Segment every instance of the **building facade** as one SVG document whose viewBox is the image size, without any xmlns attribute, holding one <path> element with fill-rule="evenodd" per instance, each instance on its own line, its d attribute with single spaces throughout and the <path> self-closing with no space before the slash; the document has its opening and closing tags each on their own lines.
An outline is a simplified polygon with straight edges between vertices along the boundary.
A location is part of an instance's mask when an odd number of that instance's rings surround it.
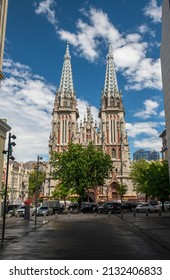
<svg viewBox="0 0 170 280">
<path fill-rule="evenodd" d="M 3 195 L 2 184 L 3 168 L 4 157 L 3 150 L 5 149 L 5 145 L 6 135 L 9 130 L 10 132 L 11 127 L 7 124 L 6 120 L 0 119 L 0 217 L 2 214 L 2 207 Z"/>
<path fill-rule="evenodd" d="M 24 203 L 24 201 L 28 199 L 29 176 L 29 172 L 24 163 L 19 163 L 15 161 L 9 161 L 8 180 L 8 187 L 7 198 L 8 204 L 19 204 L 17 205 Z M 2 181 L 5 185 L 6 183 L 6 162 L 4 162 L 3 175 Z"/>
<path fill-rule="evenodd" d="M 113 162 L 113 171 L 111 177 L 106 182 L 102 189 L 100 187 L 95 194 L 95 200 L 99 201 L 103 199 L 108 200 L 118 199 L 118 194 L 116 188 L 117 184 L 123 183 L 128 186 L 127 198 L 134 198 L 135 196 L 129 177 L 130 167 L 130 153 L 127 135 L 125 129 L 125 113 L 123 105 L 121 90 L 119 92 L 115 69 L 113 53 L 111 44 L 110 43 L 107 57 L 105 78 L 103 90 L 101 94 L 101 106 L 99 112 L 99 120 L 101 121 L 94 120 L 90 107 L 87 107 L 87 112 L 83 119 L 78 122 L 79 114 L 77 103 L 76 94 L 73 83 L 71 60 L 69 49 L 69 45 L 67 44 L 62 71 L 59 89 L 57 90 L 54 104 L 52 124 L 52 130 L 49 141 L 49 147 L 50 151 L 61 152 L 67 148 L 69 142 L 80 143 L 85 147 L 92 141 L 96 147 L 102 147 L 105 153 L 109 154 Z"/>
<path fill-rule="evenodd" d="M 165 119 L 166 125 L 166 129 L 167 143 L 168 151 L 170 148 L 170 53 L 169 49 L 170 43 L 170 31 L 169 33 L 170 27 L 170 0 L 165 0 L 163 1 L 162 10 L 162 31 L 161 52 L 161 58 L 162 78 L 164 97 Z M 170 152 L 168 152 L 169 172 L 170 175 Z"/>
<path fill-rule="evenodd" d="M 167 143 L 166 128 L 159 136 L 162 140 L 162 149 L 161 150 L 162 160 L 168 160 L 168 152 Z"/>
<path fill-rule="evenodd" d="M 155 160 L 155 161 L 160 159 L 160 153 L 154 150 L 148 151 L 149 150 L 140 149 L 136 151 L 133 155 L 133 160 L 137 160 L 144 159 L 148 161 Z"/>
<path fill-rule="evenodd" d="M 3 79 L 4 76 L 2 72 L 3 55 L 4 51 L 5 38 L 6 28 L 7 13 L 8 5 L 8 0 L 0 0 L 0 80 Z"/>
</svg>

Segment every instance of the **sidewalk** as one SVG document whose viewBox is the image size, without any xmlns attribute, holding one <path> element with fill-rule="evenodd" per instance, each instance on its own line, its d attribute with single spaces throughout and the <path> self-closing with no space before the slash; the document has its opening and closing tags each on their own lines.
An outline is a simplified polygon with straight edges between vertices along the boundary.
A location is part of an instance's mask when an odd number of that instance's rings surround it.
<svg viewBox="0 0 170 280">
<path fill-rule="evenodd" d="M 34 231 L 52 220 L 56 219 L 57 216 L 56 215 L 52 215 L 52 216 L 41 217 L 37 217 L 37 221 L 35 226 L 35 218 L 34 216 L 29 219 L 31 220 L 24 220 L 24 218 L 22 217 L 6 217 L 5 224 L 5 231 L 3 244 L 5 244 L 9 242 L 14 239 L 19 238 L 27 234 L 32 231 Z M 2 244 L 2 231 L 3 221 L 2 217 L 0 217 L 0 244 Z"/>
<path fill-rule="evenodd" d="M 135 230 L 139 231 L 144 234 L 152 240 L 156 242 L 163 247 L 170 251 L 170 212 L 162 212 L 160 216 L 158 213 L 149 213 L 148 215 L 145 213 L 136 213 L 136 215 L 133 214 L 135 213 L 124 212 L 123 217 L 120 215 L 118 215 L 119 218 L 130 226 L 134 228 Z"/>
<path fill-rule="evenodd" d="M 138 213 L 134 216 L 133 212 L 124 212 L 123 215 L 119 214 L 115 215 L 99 214 L 92 214 L 88 215 L 89 219 L 96 215 L 96 218 L 103 217 L 110 219 L 114 218 L 115 216 L 119 219 L 124 223 L 135 230 L 135 231 L 140 232 L 150 238 L 151 240 L 156 242 L 163 247 L 164 247 L 170 251 L 170 212 L 163 212 L 160 217 L 158 213 L 149 213 L 148 216 L 144 213 Z M 37 223 L 35 227 L 35 219 L 34 215 L 30 220 L 25 220 L 22 218 L 10 217 L 6 218 L 5 235 L 3 244 L 9 243 L 11 241 L 22 236 L 24 236 L 31 232 L 32 232 L 53 220 L 56 220 L 57 223 L 61 222 L 70 217 L 71 219 L 78 218 L 83 220 L 83 215 L 85 218 L 86 214 L 82 214 L 72 213 L 71 214 L 63 213 L 64 214 L 41 217 L 37 217 Z M 2 244 L 1 238 L 2 236 L 2 218 L 0 218 L 0 244 Z"/>
</svg>

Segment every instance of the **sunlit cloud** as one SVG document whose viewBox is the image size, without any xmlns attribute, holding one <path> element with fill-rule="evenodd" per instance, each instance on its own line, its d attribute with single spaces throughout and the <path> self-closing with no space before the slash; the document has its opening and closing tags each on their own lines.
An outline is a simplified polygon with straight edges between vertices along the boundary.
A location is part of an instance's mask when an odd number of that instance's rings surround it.
<svg viewBox="0 0 170 280">
<path fill-rule="evenodd" d="M 153 116 L 156 116 L 157 114 L 157 110 L 159 106 L 159 103 L 156 101 L 149 99 L 147 100 L 145 100 L 144 103 L 144 109 L 134 114 L 134 116 L 138 117 L 142 119 L 147 119 Z"/>
<path fill-rule="evenodd" d="M 162 8 L 163 7 L 159 6 L 158 7 L 157 0 L 150 0 L 146 7 L 144 8 L 144 12 L 145 16 L 146 16 L 150 17 L 153 22 L 156 23 L 161 22 L 162 12 Z"/>
<path fill-rule="evenodd" d="M 121 72 L 126 79 L 125 90 L 134 90 L 138 91 L 147 88 L 162 90 L 161 67 L 159 58 L 155 59 L 148 57 L 148 50 L 150 46 L 148 42 L 143 41 L 143 34 L 147 32 L 154 38 L 155 34 L 145 23 L 140 25 L 138 28 L 138 33 L 131 33 L 127 34 L 119 31 L 117 27 L 113 25 L 106 13 L 100 9 L 90 7 L 89 10 L 81 9 L 80 11 L 83 15 L 85 19 L 78 18 L 75 24 L 76 30 L 73 32 L 61 28 L 56 31 L 61 40 L 67 41 L 75 47 L 76 55 L 83 57 L 92 63 L 96 62 L 100 59 L 103 46 L 103 41 L 107 46 L 109 42 L 112 43 L 116 69 Z M 145 15 L 152 17 L 152 19 L 159 21 L 160 17 L 160 9 L 162 8 L 157 6 L 157 1 L 151 0 L 144 10 Z M 54 11 L 53 7 L 54 1 L 50 0 L 40 2 L 39 6 L 42 2 L 41 10 L 39 7 L 39 14 L 45 12 L 43 11 L 50 10 L 53 15 Z M 48 21 L 48 12 L 46 12 L 46 16 Z M 56 25 L 55 21 L 50 23 Z M 151 41 L 150 44 L 154 44 Z"/>
<path fill-rule="evenodd" d="M 53 0 L 46 0 L 39 2 L 40 3 L 34 2 L 35 8 L 35 13 L 37 14 L 41 14 L 45 16 L 49 22 L 50 23 L 54 26 L 57 31 L 58 26 L 57 28 L 58 21 L 55 14 L 55 10 L 53 8 L 56 4 L 57 3 Z"/>
</svg>

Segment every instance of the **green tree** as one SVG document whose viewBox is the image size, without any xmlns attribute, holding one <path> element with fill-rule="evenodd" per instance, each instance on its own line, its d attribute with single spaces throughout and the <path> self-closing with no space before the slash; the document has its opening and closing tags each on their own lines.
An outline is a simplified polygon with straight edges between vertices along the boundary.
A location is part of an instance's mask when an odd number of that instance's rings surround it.
<svg viewBox="0 0 170 280">
<path fill-rule="evenodd" d="M 120 196 L 121 200 L 122 203 L 123 196 L 127 193 L 128 188 L 127 185 L 122 183 L 123 184 L 118 185 L 117 187 L 117 191 Z"/>
<path fill-rule="evenodd" d="M 154 161 L 148 162 L 144 160 L 140 160 L 133 163 L 131 171 L 131 177 L 133 182 L 135 186 L 136 191 L 139 193 L 144 193 L 148 196 L 151 197 L 156 198 L 161 201 L 163 206 L 163 211 L 164 209 L 164 201 L 169 198 L 170 192 L 169 174 L 168 169 L 168 162 L 166 161 Z"/>
<path fill-rule="evenodd" d="M 35 192 L 36 192 L 37 180 L 37 172 L 35 169 L 31 174 L 30 172 L 29 181 L 29 195 L 30 197 L 34 196 Z M 46 173 L 43 171 L 39 171 L 38 178 L 38 186 L 37 190 L 38 192 L 41 188 L 46 176 Z"/>
<path fill-rule="evenodd" d="M 52 197 L 59 200 L 63 200 L 65 205 L 66 205 L 66 200 L 68 197 L 70 193 L 70 189 L 69 191 L 68 188 L 63 185 L 63 183 L 59 183 L 61 184 L 57 185 L 52 193 Z"/>
<path fill-rule="evenodd" d="M 163 162 L 157 161 L 152 161 L 150 164 L 150 166 L 148 174 L 148 179 L 147 177 L 148 183 L 149 192 L 150 196 L 151 196 L 158 199 L 162 202 L 163 212 L 164 210 L 164 201 L 169 198 L 170 192 L 169 172 L 168 169 L 168 163 L 165 159 Z"/>
<path fill-rule="evenodd" d="M 148 181 L 148 175 L 150 163 L 147 161 L 143 159 L 137 161 L 134 161 L 132 164 L 131 168 L 130 177 L 132 180 L 134 186 L 134 190 L 138 193 L 141 193 L 146 195 L 146 201 L 149 194 Z"/>
<path fill-rule="evenodd" d="M 103 185 L 105 179 L 109 176 L 109 172 L 111 171 L 112 167 L 112 162 L 110 156 L 104 153 L 100 148 L 98 149 L 91 143 L 89 143 L 88 147 L 84 148 L 81 144 L 76 144 L 70 143 L 67 150 L 62 153 L 53 152 L 51 156 L 51 164 L 53 168 L 53 175 L 54 179 L 57 179 L 61 181 L 65 188 L 69 190 L 71 194 L 75 194 L 79 195 L 79 205 L 85 197 L 87 193 L 88 189 L 94 188 L 98 185 Z"/>
</svg>

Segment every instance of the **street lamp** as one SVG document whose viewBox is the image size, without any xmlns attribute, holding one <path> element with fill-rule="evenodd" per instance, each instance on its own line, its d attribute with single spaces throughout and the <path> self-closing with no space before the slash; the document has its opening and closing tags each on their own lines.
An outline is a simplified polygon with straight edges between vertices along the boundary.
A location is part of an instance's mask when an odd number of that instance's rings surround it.
<svg viewBox="0 0 170 280">
<path fill-rule="evenodd" d="M 120 132 L 120 159 L 121 163 L 120 168 L 121 182 L 122 184 L 123 169 L 123 150 L 122 152 L 123 146 L 123 135 L 122 126 L 123 122 L 121 119 L 120 122 L 117 123 L 117 126 Z"/>
<path fill-rule="evenodd" d="M 8 140 L 8 148 L 7 150 L 3 150 L 3 154 L 7 154 L 7 158 L 6 173 L 6 178 L 5 191 L 4 198 L 3 213 L 3 217 L 2 234 L 2 243 L 4 239 L 5 229 L 6 212 L 6 209 L 7 193 L 8 185 L 8 181 L 9 165 L 9 160 L 11 159 L 12 161 L 16 159 L 12 156 L 12 146 L 15 146 L 16 144 L 15 142 L 11 142 L 11 139 L 16 139 L 16 136 L 15 135 L 11 135 L 11 133 L 9 133 Z"/>
<path fill-rule="evenodd" d="M 36 179 L 36 189 L 35 204 L 35 228 L 37 224 L 37 209 L 38 195 L 38 186 L 39 172 L 39 168 L 40 160 L 42 160 L 42 157 L 38 156 L 37 157 L 37 165 L 36 170 L 37 168 Z"/>
</svg>

